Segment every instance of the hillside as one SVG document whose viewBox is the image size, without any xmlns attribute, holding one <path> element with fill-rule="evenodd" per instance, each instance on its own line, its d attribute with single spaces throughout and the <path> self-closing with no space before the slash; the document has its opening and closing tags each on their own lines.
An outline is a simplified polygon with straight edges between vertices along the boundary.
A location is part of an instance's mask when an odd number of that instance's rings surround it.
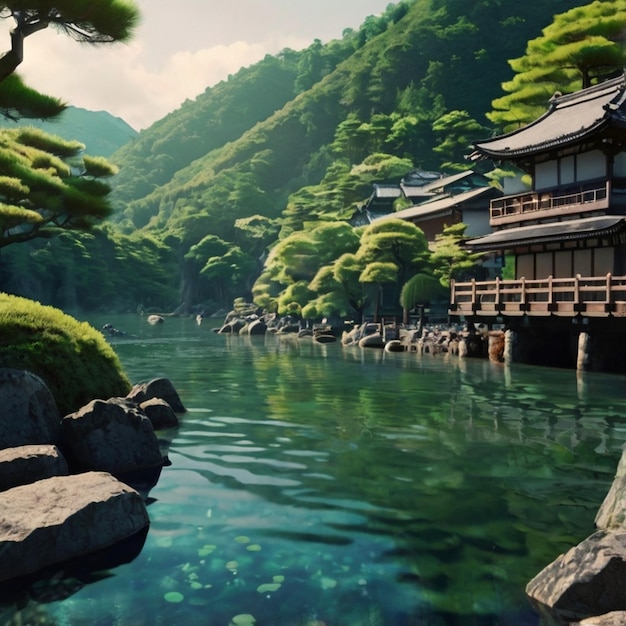
<svg viewBox="0 0 626 626">
<path fill-rule="evenodd" d="M 508 60 L 523 55 L 528 42 L 552 22 L 553 16 L 581 3 L 576 0 L 552 0 L 548 3 L 521 3 L 514 0 L 406 0 L 389 6 L 383 16 L 369 16 L 358 30 L 346 30 L 342 38 L 324 44 L 316 40 L 303 51 L 284 50 L 236 73 L 144 130 L 109 157 L 122 169 L 113 182 L 114 219 L 93 234 L 60 237 L 5 254 L 0 289 L 19 284 L 20 294 L 53 304 L 74 301 L 86 306 L 131 310 L 152 308 L 185 312 L 231 307 L 235 297 L 251 298 L 269 251 L 292 233 L 307 233 L 324 223 L 346 219 L 371 193 L 373 182 L 395 182 L 415 167 L 444 173 L 468 166 L 464 160 L 470 143 L 499 131 L 486 120 L 493 100 L 502 95 L 502 84 L 513 76 Z M 465 120 L 460 130 L 454 121 Z"/>
<path fill-rule="evenodd" d="M 26 119 L 15 121 L 0 118 L 0 127 L 7 128 L 18 126 L 34 126 L 52 134 L 57 135 L 69 140 L 75 139 L 86 145 L 86 153 L 93 155 L 108 157 L 135 138 L 138 133 L 123 120 L 105 111 L 91 111 L 84 109 L 70 106 L 55 120 L 46 121 Z"/>
<path fill-rule="evenodd" d="M 116 196 L 125 230 L 145 227 L 163 234 L 173 228 L 191 245 L 211 233 L 231 239 L 234 219 L 260 213 L 276 219 L 287 206 L 289 196 L 300 188 L 321 183 L 337 156 L 330 147 L 341 124 L 352 118 L 357 125 L 370 124 L 380 115 L 389 136 L 392 124 L 411 126 L 395 133 L 394 143 L 374 137 L 361 153 L 349 155 L 354 164 L 378 150 L 412 161 L 415 166 L 437 170 L 442 162 L 433 151 L 437 141 L 431 123 L 450 110 L 463 110 L 483 125 L 492 100 L 501 94 L 500 84 L 511 77 L 507 59 L 523 54 L 527 41 L 552 19 L 553 14 L 579 4 L 572 0 L 562 0 L 534 5 L 505 0 L 496 5 L 486 0 L 469 5 L 458 0 L 415 0 L 392 5 L 381 18 L 369 18 L 358 32 L 349 32 L 342 41 L 321 45 L 317 42 L 305 51 L 267 59 L 210 90 L 141 133 L 138 139 L 115 154 L 113 159 L 123 169 L 116 182 Z M 210 217 L 205 228 L 198 227 L 198 213 Z M 187 232 L 186 221 L 193 222 L 193 234 Z M 298 94 L 297 85 L 310 85 Z"/>
</svg>

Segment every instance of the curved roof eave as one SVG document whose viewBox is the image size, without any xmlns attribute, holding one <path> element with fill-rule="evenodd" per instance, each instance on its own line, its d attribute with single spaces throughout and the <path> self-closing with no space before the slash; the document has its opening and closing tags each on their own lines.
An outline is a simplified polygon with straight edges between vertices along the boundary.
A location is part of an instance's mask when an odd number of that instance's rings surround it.
<svg viewBox="0 0 626 626">
<path fill-rule="evenodd" d="M 618 127 L 624 114 L 625 98 L 625 74 L 618 77 L 577 92 L 553 98 L 549 109 L 541 116 L 529 124 L 519 129 L 484 141 L 474 142 L 474 151 L 469 155 L 469 159 L 474 161 L 486 158 L 497 160 L 510 160 L 574 143 L 587 136 L 596 134 L 612 123 L 615 116 Z"/>
</svg>

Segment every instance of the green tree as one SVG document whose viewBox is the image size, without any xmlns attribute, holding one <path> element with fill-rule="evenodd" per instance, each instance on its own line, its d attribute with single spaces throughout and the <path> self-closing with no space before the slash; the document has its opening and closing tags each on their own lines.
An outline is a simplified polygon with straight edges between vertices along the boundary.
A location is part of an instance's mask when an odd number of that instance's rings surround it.
<svg viewBox="0 0 626 626">
<path fill-rule="evenodd" d="M 472 253 L 461 245 L 466 238 L 465 233 L 468 225 L 462 223 L 458 223 L 451 226 L 446 226 L 440 234 L 436 235 L 431 257 L 431 261 L 434 267 L 434 273 L 443 287 L 449 288 L 452 279 L 461 279 L 479 264 L 482 254 L 478 253 Z"/>
<path fill-rule="evenodd" d="M 355 317 L 355 321 L 360 324 L 363 320 L 363 315 L 369 301 L 367 291 L 360 279 L 362 273 L 365 268 L 364 264 L 355 253 L 345 253 L 338 258 L 333 266 L 333 276 L 338 285 L 340 285 L 345 298 L 349 304 Z"/>
<path fill-rule="evenodd" d="M 436 278 L 429 274 L 423 273 L 419 273 L 412 277 L 403 285 L 400 296 L 400 302 L 403 309 L 403 322 L 408 324 L 408 315 L 410 311 L 417 306 L 419 307 L 419 329 L 423 328 L 423 319 L 424 307 L 434 299 L 443 295 L 445 292 L 440 283 Z"/>
<path fill-rule="evenodd" d="M 374 315 L 374 322 L 378 322 L 383 289 L 383 285 L 396 283 L 399 269 L 397 265 L 392 262 L 374 261 L 367 264 L 359 276 L 359 281 L 364 285 L 373 289 L 375 294 L 374 300 L 375 304 Z"/>
<path fill-rule="evenodd" d="M 37 238 L 48 238 L 66 229 L 87 230 L 97 222 L 111 213 L 112 209 L 107 197 L 110 191 L 109 185 L 103 180 L 115 174 L 118 169 L 102 158 L 79 155 L 85 147 L 78 142 L 70 142 L 29 127 L 19 129 L 5 129 L 0 132 L 0 247 Z"/>
<path fill-rule="evenodd" d="M 397 281 L 401 286 L 413 275 L 428 265 L 429 253 L 427 240 L 422 230 L 412 223 L 397 218 L 390 218 L 376 221 L 364 230 L 357 253 L 357 257 L 366 263 L 381 262 L 394 264 L 397 269 Z"/>
<path fill-rule="evenodd" d="M 6 79 L 11 77 L 24 58 L 24 44 L 27 37 L 50 26 L 54 27 L 81 43 L 97 44 L 128 40 L 139 20 L 139 10 L 131 0 L 74 0 L 38 1 L 9 0 L 0 6 L 0 19 L 10 20 L 13 26 L 10 31 L 10 47 L 0 58 L 0 104 L 11 115 L 51 117 L 61 112 L 65 106 L 59 101 L 51 98 L 39 98 L 36 93 L 26 88 L 18 78 L 13 78 L 5 84 Z"/>
<path fill-rule="evenodd" d="M 433 124 L 433 129 L 439 141 L 432 150 L 441 157 L 440 168 L 445 171 L 463 171 L 467 169 L 465 157 L 471 150 L 472 142 L 476 137 L 485 136 L 488 132 L 486 128 L 470 117 L 467 111 L 454 110 L 447 113 L 437 119 Z"/>
<path fill-rule="evenodd" d="M 508 94 L 492 101 L 493 111 L 486 116 L 505 131 L 528 123 L 541 115 L 555 92 L 570 93 L 591 85 L 622 71 L 626 57 L 624 45 L 624 33 L 626 29 L 626 0 L 601 1 L 596 1 L 555 16 L 554 21 L 542 31 L 542 35 L 528 43 L 525 56 L 508 61 L 515 73 L 513 79 L 501 85 Z"/>
</svg>

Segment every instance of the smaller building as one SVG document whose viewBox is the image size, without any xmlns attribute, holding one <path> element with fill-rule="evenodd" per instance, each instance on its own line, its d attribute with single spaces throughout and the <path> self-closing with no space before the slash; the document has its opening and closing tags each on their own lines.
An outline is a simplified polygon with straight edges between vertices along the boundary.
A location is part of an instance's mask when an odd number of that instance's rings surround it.
<svg viewBox="0 0 626 626">
<path fill-rule="evenodd" d="M 488 205 L 490 199 L 502 196 L 502 192 L 492 185 L 487 177 L 472 170 L 467 171 L 443 178 L 424 186 L 421 191 L 420 203 L 394 213 L 392 217 L 410 221 L 422 229 L 429 241 L 433 241 L 437 235 L 443 232 L 444 228 L 462 222 L 467 225 L 466 234 L 472 238 L 491 232 Z"/>
</svg>

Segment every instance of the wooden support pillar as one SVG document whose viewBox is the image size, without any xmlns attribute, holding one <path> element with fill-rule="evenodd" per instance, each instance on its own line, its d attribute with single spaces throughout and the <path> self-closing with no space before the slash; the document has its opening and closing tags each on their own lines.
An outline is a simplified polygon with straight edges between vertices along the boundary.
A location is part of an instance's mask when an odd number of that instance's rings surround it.
<svg viewBox="0 0 626 626">
<path fill-rule="evenodd" d="M 578 341 L 577 360 L 576 365 L 577 371 L 585 371 L 590 368 L 591 360 L 591 338 L 588 332 L 579 332 Z"/>
<path fill-rule="evenodd" d="M 517 335 L 512 329 L 507 329 L 504 334 L 504 344 L 503 359 L 505 364 L 511 364 L 513 361 L 514 346 L 517 341 Z"/>
</svg>

